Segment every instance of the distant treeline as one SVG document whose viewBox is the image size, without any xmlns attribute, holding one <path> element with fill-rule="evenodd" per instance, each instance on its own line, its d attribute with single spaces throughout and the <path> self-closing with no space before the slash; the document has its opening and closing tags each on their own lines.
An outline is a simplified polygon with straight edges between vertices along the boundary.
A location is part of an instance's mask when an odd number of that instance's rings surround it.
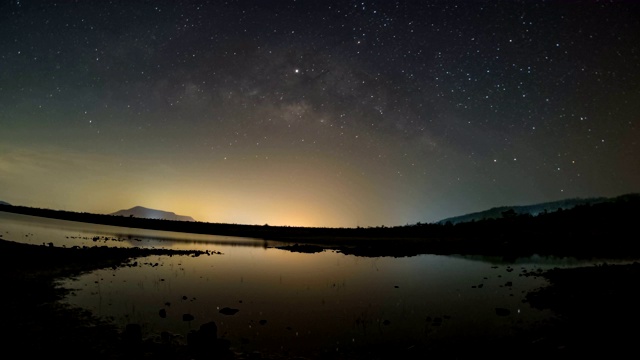
<svg viewBox="0 0 640 360">
<path fill-rule="evenodd" d="M 16 206 L 0 205 L 0 211 L 67 220 L 125 227 L 205 234 L 248 237 L 295 242 L 313 243 L 332 248 L 338 248 L 346 253 L 369 252 L 373 255 L 403 255 L 415 253 L 522 254 L 611 255 L 640 254 L 636 226 L 640 221 L 640 194 L 622 196 L 605 203 L 580 205 L 568 210 L 541 213 L 536 216 L 515 213 L 512 209 L 504 211 L 501 218 L 453 224 L 421 223 L 391 227 L 323 228 L 253 225 L 174 221 L 63 211 Z"/>
<path fill-rule="evenodd" d="M 555 201 L 528 205 L 506 206 L 495 207 L 487 210 L 467 214 L 459 216 L 452 217 L 438 221 L 438 223 L 443 223 L 450 222 L 454 224 L 464 222 L 477 221 L 494 218 L 501 218 L 503 212 L 511 210 L 517 214 L 529 214 L 535 216 L 541 213 L 558 210 L 559 209 L 567 210 L 576 206 L 589 204 L 593 205 L 598 203 L 609 202 L 618 198 L 596 197 L 594 198 L 571 198 Z"/>
</svg>

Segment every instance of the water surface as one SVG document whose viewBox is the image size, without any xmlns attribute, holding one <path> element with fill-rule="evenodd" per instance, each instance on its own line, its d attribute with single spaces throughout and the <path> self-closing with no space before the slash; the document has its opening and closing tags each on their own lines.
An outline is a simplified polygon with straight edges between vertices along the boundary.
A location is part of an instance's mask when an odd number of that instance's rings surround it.
<svg viewBox="0 0 640 360">
<path fill-rule="evenodd" d="M 544 323 L 553 315 L 549 312 L 533 309 L 523 300 L 527 292 L 544 285 L 545 280 L 523 273 L 559 266 L 581 265 L 577 260 L 534 257 L 506 263 L 497 258 L 427 255 L 399 258 L 385 257 L 369 258 L 346 255 L 330 250 L 314 254 L 295 253 L 273 248 L 277 243 L 258 239 L 178 233 L 70 222 L 0 212 L 0 233 L 4 239 L 36 244 L 52 243 L 56 246 L 132 246 L 219 251 L 223 254 L 192 256 L 153 256 L 134 260 L 127 267 L 101 270 L 63 281 L 62 285 L 76 290 L 64 301 L 87 309 L 124 327 L 128 323 L 140 323 L 146 336 L 155 336 L 164 330 L 173 334 L 182 342 L 190 330 L 198 329 L 201 324 L 212 321 L 218 323 L 219 335 L 229 340 L 236 350 L 309 355 L 336 351 L 342 353 L 387 344 L 391 346 L 429 346 L 450 341 L 508 338 Z M 239 310 L 233 315 L 226 315 L 220 312 L 224 307 Z M 495 308 L 507 309 L 509 314 L 501 317 Z M 183 314 L 193 315 L 193 320 L 183 321 Z M 159 316 L 162 309 L 167 316 Z"/>
</svg>

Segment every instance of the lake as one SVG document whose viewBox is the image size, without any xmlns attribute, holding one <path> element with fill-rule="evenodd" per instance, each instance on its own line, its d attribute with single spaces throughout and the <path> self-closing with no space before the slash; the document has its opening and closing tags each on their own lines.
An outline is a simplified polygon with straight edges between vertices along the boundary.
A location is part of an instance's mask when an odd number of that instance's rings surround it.
<svg viewBox="0 0 640 360">
<path fill-rule="evenodd" d="M 200 250 L 221 253 L 197 256 L 154 256 L 135 259 L 126 267 L 100 270 L 60 282 L 62 286 L 75 289 L 65 300 L 72 305 L 84 308 L 123 327 L 129 323 L 140 323 L 145 336 L 157 336 L 163 331 L 171 332 L 177 341 L 185 341 L 187 333 L 210 321 L 216 321 L 219 336 L 229 340 L 236 351 L 315 356 L 337 353 L 347 354 L 383 346 L 431 348 L 454 342 L 507 339 L 546 323 L 554 314 L 532 308 L 523 301 L 526 293 L 547 284 L 542 278 L 523 274 L 551 268 L 591 264 L 571 259 L 532 257 L 509 262 L 481 257 L 422 255 L 410 257 L 360 257 L 329 250 L 314 254 L 298 253 L 273 248 L 281 243 L 256 239 L 168 232 L 81 223 L 0 212 L 0 233 L 2 239 L 34 244 L 52 244 L 59 247 L 90 246 L 144 247 Z M 190 314 L 194 319 L 184 321 L 184 314 Z"/>
</svg>

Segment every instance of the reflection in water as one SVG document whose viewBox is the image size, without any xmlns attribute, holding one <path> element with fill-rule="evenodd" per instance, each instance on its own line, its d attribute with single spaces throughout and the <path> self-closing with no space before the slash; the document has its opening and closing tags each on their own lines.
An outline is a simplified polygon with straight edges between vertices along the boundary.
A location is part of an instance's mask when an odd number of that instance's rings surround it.
<svg viewBox="0 0 640 360">
<path fill-rule="evenodd" d="M 214 244 L 219 245 L 260 247 L 279 246 L 284 244 L 280 242 L 252 238 L 212 235 L 192 234 L 142 229 L 83 223 L 2 212 L 0 210 L 0 234 L 6 239 L 32 244 L 52 243 L 56 246 L 98 246 L 162 248 L 181 250 L 204 249 L 210 249 L 209 245 Z"/>
<path fill-rule="evenodd" d="M 198 329 L 201 324 L 212 321 L 217 322 L 219 335 L 230 340 L 234 348 L 247 351 L 285 352 L 291 354 L 310 354 L 337 351 L 343 353 L 388 344 L 407 346 L 430 346 L 453 338 L 457 340 L 510 337 L 517 330 L 533 326 L 549 318 L 549 312 L 532 309 L 522 301 L 526 292 L 545 284 L 541 278 L 522 276 L 523 272 L 549 268 L 559 265 L 535 258 L 508 264 L 477 258 L 429 255 L 401 258 L 364 258 L 327 251 L 314 254 L 296 253 L 270 248 L 279 244 L 256 239 L 175 233 L 87 224 L 0 213 L 0 233 L 6 239 L 38 244 L 52 242 L 57 246 L 137 246 L 221 251 L 222 255 L 198 256 L 156 256 L 138 259 L 128 267 L 96 271 L 64 282 L 63 286 L 76 289 L 67 299 L 68 303 L 92 310 L 97 315 L 110 318 L 118 324 L 140 323 L 146 336 L 168 331 L 183 339 L 190 330 Z"/>
<path fill-rule="evenodd" d="M 456 339 L 509 336 L 518 327 L 544 320 L 550 315 L 522 303 L 523 291 L 543 285 L 540 279 L 519 276 L 520 269 L 443 256 L 426 255 L 409 258 L 361 258 L 330 252 L 315 254 L 290 253 L 280 249 L 221 248 L 224 255 L 189 257 L 152 257 L 138 261 L 137 267 L 97 271 L 64 284 L 79 290 L 67 300 L 73 304 L 90 309 L 98 315 L 111 317 L 123 326 L 131 322 L 140 323 L 147 335 L 167 331 L 184 336 L 204 323 L 214 321 L 218 324 L 219 333 L 239 349 L 309 354 L 337 348 L 344 352 L 387 342 L 397 344 L 421 344 L 445 340 L 455 335 Z M 511 316 L 496 316 L 495 307 L 510 309 Z M 219 312 L 224 308 L 239 309 L 235 315 L 225 315 Z M 183 314 L 193 315 L 193 321 L 183 321 Z"/>
</svg>

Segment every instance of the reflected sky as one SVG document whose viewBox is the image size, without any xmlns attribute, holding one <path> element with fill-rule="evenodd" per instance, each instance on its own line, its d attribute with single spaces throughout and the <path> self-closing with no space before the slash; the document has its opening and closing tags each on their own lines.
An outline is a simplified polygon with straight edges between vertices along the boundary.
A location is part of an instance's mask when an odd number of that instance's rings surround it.
<svg viewBox="0 0 640 360">
<path fill-rule="evenodd" d="M 359 258 L 330 251 L 316 254 L 291 253 L 283 250 L 237 247 L 223 255 L 192 257 L 153 257 L 138 259 L 137 266 L 94 272 L 64 284 L 79 290 L 67 300 L 72 304 L 87 308 L 102 316 L 111 317 L 122 326 L 130 322 L 141 323 L 146 335 L 167 331 L 184 336 L 204 322 L 215 321 L 219 327 L 219 333 L 238 349 L 308 354 L 344 346 L 343 352 L 386 342 L 424 344 L 432 341 L 446 341 L 454 336 L 459 340 L 509 336 L 521 320 L 525 328 L 548 318 L 550 313 L 532 309 L 522 302 L 524 291 L 543 285 L 544 281 L 533 277 L 520 277 L 521 268 L 509 272 L 507 266 L 492 267 L 489 263 L 432 255 L 423 255 L 410 258 Z M 496 307 L 511 309 L 511 316 L 499 318 L 494 311 Z M 229 317 L 218 312 L 225 307 L 240 309 L 237 314 Z M 181 316 L 186 313 L 192 314 L 196 319 L 185 323 Z M 162 319 L 158 313 L 160 309 L 166 309 L 167 317 Z M 433 324 L 434 318 L 441 318 L 442 324 Z"/>
<path fill-rule="evenodd" d="M 175 334 L 177 341 L 184 341 L 188 332 L 209 321 L 216 321 L 221 336 L 231 341 L 233 348 L 241 350 L 310 355 L 337 351 L 344 354 L 387 344 L 413 346 L 447 345 L 449 341 L 479 341 L 512 336 L 515 331 L 534 328 L 550 319 L 551 313 L 533 309 L 523 302 L 526 293 L 546 284 L 545 280 L 523 273 L 560 266 L 576 266 L 578 261 L 534 257 L 509 263 L 492 258 L 428 255 L 399 258 L 386 257 L 370 258 L 342 254 L 330 250 L 314 254 L 296 253 L 264 246 L 263 240 L 175 233 L 61 221 L 0 212 L 0 233 L 3 239 L 36 244 L 52 241 L 56 246 L 95 245 L 92 236 L 116 238 L 129 234 L 141 242 L 107 240 L 106 245 L 124 246 L 139 245 L 154 247 L 219 251 L 223 254 L 192 256 L 153 256 L 132 260 L 128 266 L 95 271 L 60 283 L 74 291 L 65 302 L 84 308 L 121 326 L 131 323 L 141 323 L 145 336 L 153 337 L 165 330 Z M 219 311 L 226 307 L 240 310 L 234 316 L 224 315 Z M 497 316 L 495 308 L 509 309 L 509 316 Z M 195 320 L 183 321 L 182 314 L 192 314 Z M 160 309 L 167 311 L 165 319 L 159 316 Z"/>
<path fill-rule="evenodd" d="M 161 248 L 180 250 L 211 250 L 210 245 L 215 244 L 233 247 L 238 246 L 251 246 L 260 247 L 282 245 L 276 241 L 266 241 L 262 239 L 229 236 L 196 234 L 142 229 L 83 223 L 70 221 L 37 217 L 4 212 L 0 212 L 0 233 L 5 239 L 38 245 L 51 243 L 55 246 L 65 247 L 106 245 L 116 247 L 138 247 Z"/>
</svg>

